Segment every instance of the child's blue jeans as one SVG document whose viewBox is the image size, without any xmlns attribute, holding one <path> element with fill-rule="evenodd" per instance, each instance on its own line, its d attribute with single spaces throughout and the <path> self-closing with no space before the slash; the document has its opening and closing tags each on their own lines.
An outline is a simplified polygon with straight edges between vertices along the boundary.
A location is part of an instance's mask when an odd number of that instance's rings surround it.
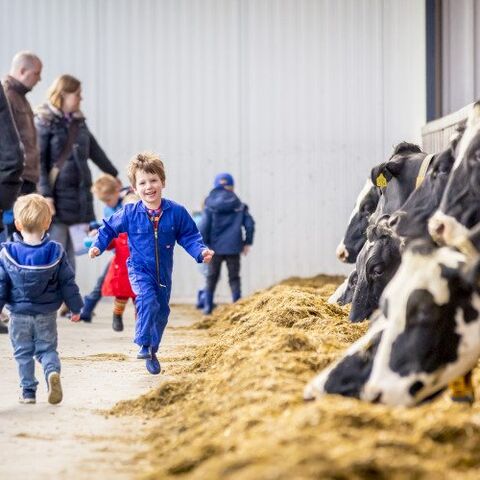
<svg viewBox="0 0 480 480">
<path fill-rule="evenodd" d="M 38 383 L 35 377 L 35 364 L 34 357 L 41 363 L 46 379 L 51 372 L 60 372 L 60 362 L 57 350 L 57 333 L 56 312 L 51 313 L 32 315 L 10 313 L 9 333 L 14 352 L 14 357 L 18 365 L 20 380 L 20 385 L 23 389 L 36 390 Z"/>
</svg>

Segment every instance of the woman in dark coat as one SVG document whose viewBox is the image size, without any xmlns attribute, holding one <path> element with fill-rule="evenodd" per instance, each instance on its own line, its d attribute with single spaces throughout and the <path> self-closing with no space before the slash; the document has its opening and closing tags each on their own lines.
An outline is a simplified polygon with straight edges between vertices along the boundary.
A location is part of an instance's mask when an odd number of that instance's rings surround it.
<svg viewBox="0 0 480 480">
<path fill-rule="evenodd" d="M 95 220 L 91 189 L 92 179 L 87 160 L 90 159 L 104 172 L 117 177 L 118 172 L 87 127 L 84 117 L 80 110 L 81 94 L 81 82 L 70 75 L 62 75 L 55 80 L 49 90 L 48 102 L 37 108 L 35 118 L 41 157 L 39 190 L 47 198 L 54 214 L 54 218 L 50 231 L 51 238 L 61 243 L 65 249 L 72 267 L 75 268 L 74 250 L 69 227 L 76 224 L 87 223 Z"/>
</svg>

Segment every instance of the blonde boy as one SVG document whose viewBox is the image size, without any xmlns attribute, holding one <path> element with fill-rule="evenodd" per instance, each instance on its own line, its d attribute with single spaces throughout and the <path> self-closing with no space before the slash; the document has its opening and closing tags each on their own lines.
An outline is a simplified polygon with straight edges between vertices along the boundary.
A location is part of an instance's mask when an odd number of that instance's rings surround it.
<svg viewBox="0 0 480 480">
<path fill-rule="evenodd" d="M 158 156 L 152 153 L 139 153 L 132 158 L 128 167 L 128 176 L 135 193 L 141 198 L 137 203 L 127 205 L 110 217 L 99 230 L 97 238 L 89 252 L 91 258 L 98 256 L 104 251 L 113 239 L 123 232 L 127 232 L 130 256 L 127 262 L 131 286 L 136 295 L 137 322 L 134 342 L 141 347 L 137 358 L 146 359 L 146 368 L 152 374 L 160 374 L 161 368 L 156 355 L 168 320 L 173 262 L 173 253 L 175 242 L 179 243 L 198 263 L 210 261 L 214 253 L 205 246 L 194 222 L 184 207 L 170 200 L 161 197 L 165 184 L 165 171 L 163 163 Z"/>
<path fill-rule="evenodd" d="M 22 391 L 20 397 L 20 403 L 35 403 L 38 382 L 35 377 L 35 357 L 42 365 L 48 388 L 48 402 L 54 404 L 59 403 L 63 397 L 60 379 L 60 362 L 57 350 L 57 336 L 56 313 L 61 304 L 65 302 L 72 312 L 71 321 L 78 321 L 81 308 L 83 303 L 74 279 L 74 273 L 68 262 L 62 246 L 45 235 L 51 223 L 51 215 L 49 206 L 45 198 L 37 194 L 21 196 L 14 205 L 15 225 L 22 235 L 14 234 L 14 241 L 5 243 L 0 253 L 0 312 L 6 304 L 10 312 L 10 337 L 18 367 Z"/>
</svg>

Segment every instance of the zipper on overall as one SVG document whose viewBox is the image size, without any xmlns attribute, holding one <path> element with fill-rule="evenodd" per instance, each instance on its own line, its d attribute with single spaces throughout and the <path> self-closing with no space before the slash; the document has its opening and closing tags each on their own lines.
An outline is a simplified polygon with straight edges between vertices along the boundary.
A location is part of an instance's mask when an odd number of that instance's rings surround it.
<svg viewBox="0 0 480 480">
<path fill-rule="evenodd" d="M 163 214 L 163 211 L 161 211 L 159 216 L 157 217 L 154 216 L 150 217 L 152 224 L 154 233 L 155 253 L 156 268 L 157 278 L 158 285 L 165 288 L 166 286 L 162 284 L 161 284 L 160 280 L 159 263 L 158 240 L 158 229 L 160 220 Z"/>
</svg>

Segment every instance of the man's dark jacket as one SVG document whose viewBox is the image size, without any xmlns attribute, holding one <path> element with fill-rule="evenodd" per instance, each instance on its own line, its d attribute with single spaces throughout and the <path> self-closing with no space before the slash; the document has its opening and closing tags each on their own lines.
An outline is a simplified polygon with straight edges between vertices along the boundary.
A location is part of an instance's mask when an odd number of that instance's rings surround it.
<svg viewBox="0 0 480 480">
<path fill-rule="evenodd" d="M 4 229 L 1 219 L 1 211 L 11 209 L 17 197 L 21 184 L 21 178 L 24 162 L 24 157 L 19 138 L 3 88 L 0 83 L 0 231 Z"/>
</svg>

